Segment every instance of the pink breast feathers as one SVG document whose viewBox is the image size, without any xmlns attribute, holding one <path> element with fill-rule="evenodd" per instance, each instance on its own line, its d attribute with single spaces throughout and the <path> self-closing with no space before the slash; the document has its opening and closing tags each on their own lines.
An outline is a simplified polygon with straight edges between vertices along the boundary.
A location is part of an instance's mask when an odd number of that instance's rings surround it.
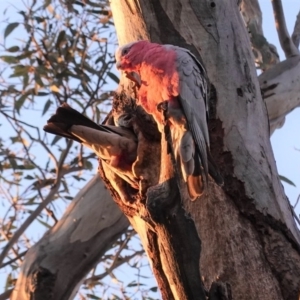
<svg viewBox="0 0 300 300">
<path fill-rule="evenodd" d="M 172 53 L 172 51 L 159 51 L 165 55 L 158 55 L 156 50 L 155 58 L 151 60 L 154 56 L 150 54 L 145 61 L 141 64 L 140 69 L 140 75 L 142 79 L 142 84 L 139 91 L 139 99 L 140 103 L 145 109 L 148 113 L 157 115 L 157 105 L 164 101 L 170 101 L 170 105 L 178 105 L 177 97 L 179 93 L 179 78 L 177 70 L 174 67 L 175 53 Z"/>
</svg>

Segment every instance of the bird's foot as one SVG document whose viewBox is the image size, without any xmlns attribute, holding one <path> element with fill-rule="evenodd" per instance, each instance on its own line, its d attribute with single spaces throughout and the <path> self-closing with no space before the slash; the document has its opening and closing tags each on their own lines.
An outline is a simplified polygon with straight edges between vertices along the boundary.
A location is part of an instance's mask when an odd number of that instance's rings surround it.
<svg viewBox="0 0 300 300">
<path fill-rule="evenodd" d="M 157 109 L 159 112 L 163 112 L 163 113 L 167 112 L 168 108 L 168 101 L 166 101 L 168 100 L 164 101 L 160 103 L 157 105 Z"/>
<path fill-rule="evenodd" d="M 133 122 L 133 118 L 132 114 L 122 114 L 124 115 L 120 115 L 117 121 L 118 126 L 129 128 L 132 127 Z"/>
<path fill-rule="evenodd" d="M 141 196 L 145 196 L 146 193 L 149 187 L 148 180 L 144 178 L 141 178 L 139 182 L 139 192 Z"/>
<path fill-rule="evenodd" d="M 167 100 L 162 102 L 157 105 L 157 110 L 162 113 L 163 117 L 163 120 L 162 125 L 165 127 L 167 125 L 168 121 L 168 102 Z"/>
</svg>

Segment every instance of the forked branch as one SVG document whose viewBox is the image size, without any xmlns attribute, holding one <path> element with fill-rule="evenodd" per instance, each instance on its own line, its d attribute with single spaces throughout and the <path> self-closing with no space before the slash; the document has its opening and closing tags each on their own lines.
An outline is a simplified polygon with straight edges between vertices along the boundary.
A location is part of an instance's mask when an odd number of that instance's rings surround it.
<svg viewBox="0 0 300 300">
<path fill-rule="evenodd" d="M 295 55 L 299 55 L 299 51 L 293 42 L 288 32 L 287 28 L 281 0 L 272 0 L 272 3 L 275 21 L 277 31 L 281 46 L 287 58 Z"/>
<path fill-rule="evenodd" d="M 299 48 L 300 34 L 300 10 L 297 16 L 292 37 L 293 42 L 296 47 Z"/>
</svg>

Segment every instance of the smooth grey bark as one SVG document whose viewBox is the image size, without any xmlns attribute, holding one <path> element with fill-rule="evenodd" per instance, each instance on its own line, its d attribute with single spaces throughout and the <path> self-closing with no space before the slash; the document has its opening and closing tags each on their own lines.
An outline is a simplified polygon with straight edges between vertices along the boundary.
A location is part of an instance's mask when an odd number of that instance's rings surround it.
<svg viewBox="0 0 300 300">
<path fill-rule="evenodd" d="M 296 47 L 299 48 L 300 36 L 300 10 L 299 13 L 298 12 L 296 20 L 295 24 L 294 29 L 292 36 L 292 39 Z"/>
<path fill-rule="evenodd" d="M 14 290 L 11 296 L 11 300 L 41 299 L 62 300 L 73 299 L 81 283 L 89 271 L 97 264 L 101 257 L 111 246 L 119 236 L 127 230 L 129 224 L 127 219 L 112 200 L 110 195 L 99 176 L 95 175 L 93 179 L 79 192 L 67 209 L 62 218 L 56 225 L 43 236 L 39 242 L 29 249 L 26 255 Z"/>
</svg>

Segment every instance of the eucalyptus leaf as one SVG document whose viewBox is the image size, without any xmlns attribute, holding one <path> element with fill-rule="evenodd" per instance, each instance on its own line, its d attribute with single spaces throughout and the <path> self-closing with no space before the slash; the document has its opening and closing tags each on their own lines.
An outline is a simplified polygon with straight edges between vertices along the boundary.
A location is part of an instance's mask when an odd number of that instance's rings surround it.
<svg viewBox="0 0 300 300">
<path fill-rule="evenodd" d="M 8 37 L 13 31 L 13 30 L 17 28 L 19 24 L 18 22 L 16 22 L 8 24 L 4 32 L 4 38 Z"/>
<path fill-rule="evenodd" d="M 286 183 L 295 187 L 297 186 L 291 181 L 291 180 L 284 176 L 280 175 L 279 176 L 280 180 Z"/>
</svg>

